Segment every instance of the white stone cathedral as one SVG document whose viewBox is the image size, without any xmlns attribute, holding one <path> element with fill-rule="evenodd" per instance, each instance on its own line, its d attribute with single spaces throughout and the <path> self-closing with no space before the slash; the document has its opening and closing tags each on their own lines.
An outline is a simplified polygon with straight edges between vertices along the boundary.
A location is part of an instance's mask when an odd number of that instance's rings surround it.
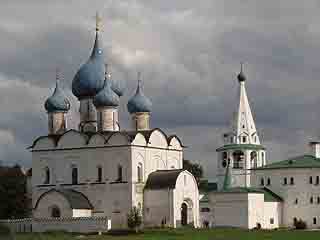
<svg viewBox="0 0 320 240">
<path fill-rule="evenodd" d="M 32 155 L 32 185 L 33 215 L 34 219 L 106 216 L 111 219 L 113 228 L 126 227 L 127 223 L 127 214 L 134 205 L 142 211 L 144 226 L 157 226 L 164 225 L 172 227 L 191 224 L 198 228 L 199 214 L 199 195 L 196 180 L 192 174 L 182 169 L 184 147 L 178 136 L 166 134 L 163 130 L 156 128 L 150 128 L 150 119 L 152 107 L 151 102 L 143 93 L 140 79 L 135 93 L 126 106 L 131 115 L 132 128 L 127 130 L 121 129 L 121 122 L 118 116 L 118 109 L 120 98 L 124 92 L 119 82 L 111 78 L 110 72 L 106 68 L 101 41 L 101 34 L 97 23 L 94 47 L 89 59 L 76 73 L 72 83 L 72 93 L 80 100 L 79 119 L 79 129 L 67 129 L 67 115 L 71 106 L 63 92 L 58 80 L 53 94 L 45 103 L 45 108 L 48 114 L 48 134 L 37 138 L 30 148 Z"/>
</svg>

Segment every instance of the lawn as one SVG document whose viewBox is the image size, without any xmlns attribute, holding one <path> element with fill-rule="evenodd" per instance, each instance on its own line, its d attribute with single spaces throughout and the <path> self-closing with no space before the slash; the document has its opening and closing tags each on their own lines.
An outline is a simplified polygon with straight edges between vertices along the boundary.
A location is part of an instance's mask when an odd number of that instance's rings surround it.
<svg viewBox="0 0 320 240">
<path fill-rule="evenodd" d="M 320 231 L 284 230 L 266 231 L 251 231 L 235 229 L 207 229 L 209 230 L 202 229 L 198 230 L 188 229 L 179 229 L 177 230 L 164 229 L 160 230 L 147 230 L 143 233 L 137 234 L 132 234 L 125 236 L 112 236 L 107 234 L 99 236 L 97 235 L 92 235 L 86 236 L 79 234 L 55 233 L 46 233 L 40 234 L 36 233 L 28 234 L 18 234 L 11 239 L 20 240 L 70 240 L 74 239 L 93 240 L 142 240 L 216 240 L 252 240 L 262 240 L 267 239 L 278 240 L 298 240 L 305 239 L 307 240 L 320 239 Z M 10 239 L 2 236 L 0 236 L 0 239 Z"/>
</svg>

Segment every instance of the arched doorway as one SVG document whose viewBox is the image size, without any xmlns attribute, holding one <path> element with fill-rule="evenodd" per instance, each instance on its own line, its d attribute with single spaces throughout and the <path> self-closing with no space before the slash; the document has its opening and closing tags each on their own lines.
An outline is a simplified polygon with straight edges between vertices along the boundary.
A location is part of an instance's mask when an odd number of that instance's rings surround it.
<svg viewBox="0 0 320 240">
<path fill-rule="evenodd" d="M 181 225 L 183 226 L 188 224 L 188 207 L 186 203 L 182 203 L 181 208 Z"/>
<path fill-rule="evenodd" d="M 51 209 L 51 217 L 54 218 L 60 218 L 61 217 L 61 213 L 59 207 L 57 206 L 52 206 Z"/>
</svg>

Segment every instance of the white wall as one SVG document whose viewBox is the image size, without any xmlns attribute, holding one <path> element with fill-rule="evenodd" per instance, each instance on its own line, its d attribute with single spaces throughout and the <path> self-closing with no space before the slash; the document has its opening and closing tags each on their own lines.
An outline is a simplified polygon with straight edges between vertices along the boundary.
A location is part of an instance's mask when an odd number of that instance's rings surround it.
<svg viewBox="0 0 320 240">
<path fill-rule="evenodd" d="M 208 195 L 211 203 L 211 207 L 214 212 L 214 226 L 228 226 L 244 228 L 248 228 L 248 197 L 247 193 L 238 194 L 228 193 L 213 193 L 213 192 Z"/>
<path fill-rule="evenodd" d="M 261 187 L 260 181 L 263 177 L 266 184 L 269 177 L 272 183 L 267 187 L 284 199 L 283 208 L 283 222 L 284 226 L 291 227 L 293 226 L 293 217 L 306 221 L 308 228 L 316 228 L 320 227 L 320 204 L 317 203 L 317 197 L 320 197 L 320 185 L 315 185 L 316 176 L 320 176 L 320 169 L 316 168 L 307 168 L 305 169 L 302 168 L 298 169 L 285 169 L 263 170 L 257 170 L 252 177 L 253 186 Z M 313 184 L 309 184 L 309 177 L 313 176 Z M 294 185 L 290 185 L 290 178 L 294 177 Z M 283 180 L 286 176 L 288 184 L 284 186 Z M 317 224 L 313 224 L 313 220 L 314 216 L 317 220 Z M 313 197 L 313 204 L 310 203 L 310 198 Z M 298 199 L 298 204 L 294 204 L 296 199 Z"/>
</svg>

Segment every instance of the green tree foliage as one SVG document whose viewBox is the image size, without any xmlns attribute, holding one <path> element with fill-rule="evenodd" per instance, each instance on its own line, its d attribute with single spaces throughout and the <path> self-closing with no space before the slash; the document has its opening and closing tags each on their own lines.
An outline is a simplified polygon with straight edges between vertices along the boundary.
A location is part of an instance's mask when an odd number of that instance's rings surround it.
<svg viewBox="0 0 320 240">
<path fill-rule="evenodd" d="M 193 174 L 199 186 L 200 180 L 203 176 L 203 169 L 201 165 L 196 163 L 193 163 L 189 160 L 183 160 L 183 169 L 184 169 L 188 171 Z"/>
<path fill-rule="evenodd" d="M 127 215 L 127 223 L 129 228 L 131 229 L 135 229 L 135 230 L 137 233 L 140 226 L 142 223 L 142 217 L 141 213 L 140 208 L 138 208 L 134 206 Z"/>
<path fill-rule="evenodd" d="M 26 216 L 28 211 L 28 205 L 26 191 L 26 177 L 21 170 L 20 166 L 17 165 L 13 167 L 0 167 L 0 219 L 17 218 L 22 218 Z"/>
</svg>

